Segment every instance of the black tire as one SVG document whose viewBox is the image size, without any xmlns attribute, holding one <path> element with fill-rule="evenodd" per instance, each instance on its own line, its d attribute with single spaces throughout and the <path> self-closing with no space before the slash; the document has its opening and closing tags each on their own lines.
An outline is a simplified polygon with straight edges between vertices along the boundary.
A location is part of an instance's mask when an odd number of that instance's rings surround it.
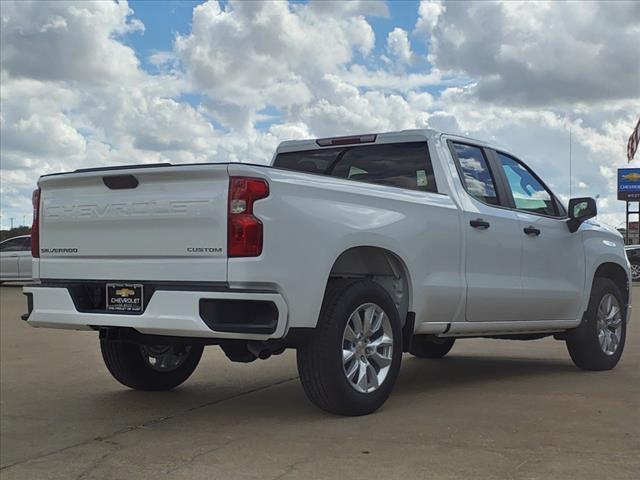
<svg viewBox="0 0 640 480">
<path fill-rule="evenodd" d="M 384 403 L 390 394 L 398 375 L 402 356 L 402 333 L 399 315 L 396 307 L 386 290 L 374 282 L 363 280 L 338 280 L 329 282 L 322 306 L 317 328 L 312 339 L 297 349 L 297 364 L 302 385 L 307 396 L 318 407 L 328 412 L 341 415 L 357 416 L 372 413 Z M 343 336 L 347 322 L 352 313 L 365 303 L 374 303 L 382 309 L 389 320 L 389 324 L 393 338 L 393 345 L 390 357 L 391 361 L 387 375 L 377 389 L 368 393 L 358 392 L 350 383 L 345 374 L 342 360 Z"/>
<path fill-rule="evenodd" d="M 423 358 L 438 359 L 443 357 L 450 351 L 454 344 L 455 340 L 454 338 L 436 338 L 426 335 L 415 335 L 412 339 L 410 350 L 409 350 L 411 354 L 419 358 Z"/>
<path fill-rule="evenodd" d="M 607 278 L 595 277 L 588 308 L 580 326 L 568 332 L 566 342 L 569 353 L 575 365 L 581 369 L 597 371 L 608 370 L 614 368 L 618 362 L 623 352 L 626 336 L 626 306 L 620 291 L 614 282 Z M 620 339 L 614 353 L 608 354 L 603 351 L 598 337 L 597 312 L 601 301 L 607 294 L 613 294 L 620 307 L 622 316 Z"/>
<path fill-rule="evenodd" d="M 101 339 L 100 344 L 104 362 L 112 376 L 120 383 L 133 389 L 149 391 L 158 391 L 169 390 L 183 383 L 193 372 L 199 363 L 203 350 L 203 345 L 178 345 L 170 346 L 178 352 L 184 352 L 185 357 L 177 367 L 167 371 L 160 371 L 152 367 L 145 359 L 141 345 L 126 342 Z"/>
</svg>

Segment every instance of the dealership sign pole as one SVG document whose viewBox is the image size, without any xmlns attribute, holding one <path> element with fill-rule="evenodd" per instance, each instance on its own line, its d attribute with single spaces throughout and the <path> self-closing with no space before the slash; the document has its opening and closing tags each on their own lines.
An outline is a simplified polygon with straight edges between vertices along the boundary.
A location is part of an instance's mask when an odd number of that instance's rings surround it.
<svg viewBox="0 0 640 480">
<path fill-rule="evenodd" d="M 625 243 L 629 244 L 629 234 L 630 224 L 629 219 L 630 215 L 638 214 L 640 217 L 640 203 L 638 203 L 638 209 L 634 211 L 629 209 L 629 202 L 640 202 L 640 168 L 622 168 L 618 170 L 618 200 L 623 200 L 626 204 L 626 220 Z M 639 118 L 634 130 L 629 138 L 627 145 L 627 158 L 628 162 L 632 162 L 640 143 L 640 118 Z"/>
</svg>

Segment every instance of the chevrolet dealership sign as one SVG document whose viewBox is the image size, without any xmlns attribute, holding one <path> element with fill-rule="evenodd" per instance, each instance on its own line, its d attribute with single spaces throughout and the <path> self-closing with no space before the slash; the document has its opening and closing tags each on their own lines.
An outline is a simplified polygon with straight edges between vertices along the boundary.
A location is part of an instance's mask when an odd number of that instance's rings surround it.
<svg viewBox="0 0 640 480">
<path fill-rule="evenodd" d="M 618 200 L 635 201 L 640 201 L 640 168 L 623 168 L 618 170 Z"/>
</svg>

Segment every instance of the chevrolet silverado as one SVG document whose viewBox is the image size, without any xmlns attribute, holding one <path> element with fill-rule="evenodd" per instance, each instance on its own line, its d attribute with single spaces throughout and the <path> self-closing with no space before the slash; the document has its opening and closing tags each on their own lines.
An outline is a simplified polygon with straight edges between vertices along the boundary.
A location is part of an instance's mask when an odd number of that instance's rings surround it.
<svg viewBox="0 0 640 480">
<path fill-rule="evenodd" d="M 98 331 L 104 364 L 119 383 L 138 390 L 168 390 L 184 382 L 198 365 L 205 345 L 218 345 L 231 361 L 251 362 L 295 348 L 301 383 L 310 401 L 326 411 L 345 415 L 361 415 L 375 411 L 388 399 L 399 372 L 403 351 L 421 358 L 437 359 L 447 354 L 457 340 L 476 337 L 529 340 L 550 336 L 565 342 L 574 364 L 585 370 L 613 369 L 622 355 L 630 309 L 630 272 L 621 234 L 595 221 L 597 203 L 591 198 L 570 199 L 566 208 L 538 176 L 515 155 L 489 143 L 426 129 L 281 143 L 270 165 L 219 163 L 179 165 L 161 164 L 86 169 L 42 176 L 33 195 L 34 219 L 32 236 L 33 276 L 39 283 L 24 288 L 29 310 L 22 318 L 31 326 Z"/>
</svg>

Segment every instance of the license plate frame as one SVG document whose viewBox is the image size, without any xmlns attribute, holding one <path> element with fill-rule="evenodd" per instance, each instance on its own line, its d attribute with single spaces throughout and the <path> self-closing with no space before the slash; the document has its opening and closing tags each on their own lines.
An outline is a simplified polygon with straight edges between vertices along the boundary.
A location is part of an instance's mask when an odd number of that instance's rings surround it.
<svg viewBox="0 0 640 480">
<path fill-rule="evenodd" d="M 107 283 L 105 290 L 105 305 L 107 313 L 133 314 L 138 315 L 143 313 L 144 307 L 144 288 L 143 284 L 127 283 Z"/>
</svg>

